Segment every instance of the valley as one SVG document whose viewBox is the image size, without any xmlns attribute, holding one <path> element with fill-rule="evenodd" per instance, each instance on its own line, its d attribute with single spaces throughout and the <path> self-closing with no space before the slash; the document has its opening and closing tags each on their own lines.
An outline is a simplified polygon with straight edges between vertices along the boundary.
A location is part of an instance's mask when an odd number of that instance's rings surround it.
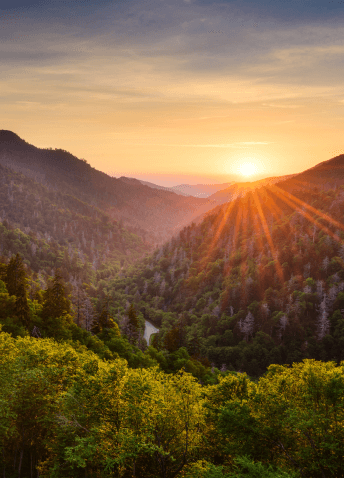
<svg viewBox="0 0 344 478">
<path fill-rule="evenodd" d="M 301 439 L 289 436 L 289 427 L 307 426 L 311 418 L 306 415 L 309 385 L 306 378 L 299 386 L 295 403 L 295 375 L 311 373 L 318 384 L 338 380 L 341 385 L 344 331 L 344 155 L 338 156 L 302 173 L 229 186 L 201 199 L 142 184 L 132 178 L 111 178 L 63 150 L 38 150 L 11 133 L 0 131 L 0 308 L 2 373 L 9 385 L 1 392 L 6 404 L 14 388 L 19 400 L 5 412 L 22 418 L 24 433 L 49 434 L 48 429 L 22 414 L 25 394 L 15 377 L 18 372 L 25 376 L 25 386 L 42 391 L 47 382 L 53 397 L 49 404 L 59 410 L 57 423 L 46 409 L 40 394 L 30 397 L 31 414 L 41 411 L 50 425 L 55 452 L 48 451 L 43 438 L 22 442 L 23 465 L 16 469 L 29 469 L 30 460 L 47 478 L 58 461 L 65 455 L 69 476 L 78 476 L 87 468 L 93 477 L 108 469 L 108 449 L 115 449 L 123 431 L 113 431 L 113 419 L 106 415 L 99 389 L 114 406 L 122 406 L 123 428 L 132 430 L 138 448 L 135 452 L 123 441 L 120 456 L 128 477 L 136 469 L 141 477 L 176 477 L 184 467 L 187 478 L 220 476 L 231 466 L 228 453 L 237 460 L 238 470 L 260 470 L 261 476 L 268 476 L 271 462 L 277 471 L 270 476 L 290 478 L 300 476 L 292 461 L 302 462 L 307 477 L 317 477 L 321 459 L 309 460 Z M 270 422 L 269 410 L 258 406 L 254 397 L 261 393 L 273 409 L 275 386 L 294 414 L 280 423 Z M 166 460 L 166 473 L 159 468 L 165 452 L 159 447 L 161 419 L 170 433 L 180 432 L 172 447 L 176 461 Z M 90 410 L 88 418 L 57 390 L 61 387 L 78 397 Z M 3 425 L 7 437 L 3 442 L 8 457 L 15 452 L 16 435 L 11 436 L 10 418 Z M 292 460 L 281 457 L 276 442 L 282 429 Z M 148 433 L 140 438 L 135 426 L 138 415 L 143 424 L 149 414 Z M 179 426 L 180 403 L 189 403 L 188 422 Z M 207 453 L 207 473 L 198 476 L 199 453 Z M 324 435 L 313 434 L 320 448 L 333 439 L 333 432 Z M 184 430 L 190 428 L 193 444 L 185 456 Z M 246 432 L 260 437 L 260 441 L 242 443 Z M 327 410 L 336 407 L 321 388 Z M 92 439 L 107 444 L 91 453 Z M 203 419 L 202 441 L 196 439 L 199 419 Z M 115 399 L 120 388 L 129 398 L 121 402 Z M 324 410 L 319 410 L 317 427 L 322 427 Z M 62 433 L 68 434 L 68 447 L 62 446 Z M 335 454 L 328 466 L 339 467 Z M 137 405 L 135 413 L 126 408 L 128 403 Z M 275 450 L 272 458 L 265 455 L 270 446 Z M 165 386 L 172 400 L 165 401 Z M 266 425 L 251 421 L 258 416 Z M 54 389 L 54 366 L 58 379 Z M 19 418 L 13 421 L 20 430 Z M 78 373 L 71 378 L 73 366 Z M 136 457 L 132 464 L 128 453 Z M 255 462 L 244 456 L 256 456 Z M 4 467 L 11 468 L 6 457 Z M 111 470 L 121 470 L 114 463 Z"/>
</svg>

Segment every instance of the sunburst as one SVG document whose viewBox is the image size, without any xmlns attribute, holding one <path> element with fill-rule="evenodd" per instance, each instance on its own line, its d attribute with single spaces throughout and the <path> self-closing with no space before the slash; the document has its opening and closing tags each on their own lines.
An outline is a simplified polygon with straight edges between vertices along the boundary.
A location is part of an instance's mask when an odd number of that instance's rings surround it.
<svg viewBox="0 0 344 478">
<path fill-rule="evenodd" d="M 238 173 L 243 176 L 248 178 L 249 177 L 253 176 L 258 173 L 258 168 L 256 164 L 252 162 L 244 162 L 238 166 Z"/>
</svg>

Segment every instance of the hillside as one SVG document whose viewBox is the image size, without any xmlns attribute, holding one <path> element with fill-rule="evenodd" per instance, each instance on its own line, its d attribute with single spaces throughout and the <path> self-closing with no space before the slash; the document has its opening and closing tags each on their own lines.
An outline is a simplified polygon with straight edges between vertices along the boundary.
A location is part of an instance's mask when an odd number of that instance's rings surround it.
<svg viewBox="0 0 344 478">
<path fill-rule="evenodd" d="M 159 189 L 175 193 L 184 196 L 191 196 L 201 198 L 207 198 L 216 192 L 229 188 L 234 182 L 231 182 L 219 184 L 196 184 L 198 185 L 181 184 L 176 186 L 168 187 L 161 186 L 150 182 L 139 180 L 134 178 L 120 177 L 119 179 L 130 184 L 136 184 L 140 183 L 154 189 Z"/>
<path fill-rule="evenodd" d="M 344 154 L 331 158 L 331 159 L 320 163 L 313 167 L 305 171 L 285 180 L 281 185 L 284 189 L 292 190 L 307 190 L 312 187 L 319 187 L 325 189 L 332 189 L 344 184 Z"/>
<path fill-rule="evenodd" d="M 184 345 L 190 353 L 205 357 L 219 367 L 244 371 L 259 376 L 270 363 L 289 363 L 307 358 L 339 361 L 344 359 L 342 345 L 344 320 L 342 314 L 344 307 L 344 189 L 340 188 L 325 191 L 312 183 L 310 189 L 304 188 L 293 195 L 289 190 L 292 184 L 298 184 L 300 174 L 284 182 L 259 188 L 208 213 L 203 221 L 189 226 L 127 274 L 125 278 L 113 281 L 113 300 L 115 305 L 125 301 L 132 302 L 161 329 L 154 344 L 172 350 Z M 341 168 L 341 161 L 330 162 L 310 170 L 307 175 L 318 175 L 324 168 L 329 172 L 328 177 L 337 177 L 336 167 Z"/>
<path fill-rule="evenodd" d="M 20 253 L 29 267 L 35 272 L 48 276 L 57 268 L 61 268 L 64 280 L 96 283 L 101 278 L 114 277 L 122 268 L 136 261 L 147 253 L 151 248 L 141 238 L 126 229 L 102 210 L 71 195 L 54 190 L 19 173 L 0 165 L 0 255 L 9 258 L 14 254 Z"/>
<path fill-rule="evenodd" d="M 234 181 L 226 183 L 218 184 L 199 184 L 195 185 L 183 184 L 175 186 L 172 189 L 176 192 L 182 193 L 201 198 L 207 198 L 218 191 L 226 189 L 232 185 Z"/>
<path fill-rule="evenodd" d="M 33 476 L 33 469 L 41 476 L 63 478 L 113 476 L 208 478 L 254 476 L 293 478 L 305 477 L 342 476 L 343 427 L 331 424 L 342 423 L 344 378 L 341 362 L 344 358 L 344 185 L 332 189 L 313 186 L 292 191 L 293 179 L 254 188 L 207 213 L 203 220 L 190 224 L 148 256 L 149 245 L 111 218 L 101 198 L 98 206 L 89 203 L 86 190 L 83 199 L 68 193 L 69 181 L 61 192 L 31 170 L 26 175 L 0 165 L 0 390 L 2 442 L 1 466 L 5 476 Z M 147 318 L 160 328 L 149 347 L 142 336 Z M 333 163 L 330 174 L 337 176 Z"/>
<path fill-rule="evenodd" d="M 163 241 L 199 214 L 212 208 L 212 204 L 205 199 L 181 196 L 169 191 L 151 188 L 142 184 L 138 181 L 129 181 L 113 178 L 89 165 L 86 160 L 79 159 L 63 149 L 41 149 L 27 143 L 11 131 L 0 130 L 0 164 L 23 174 L 58 192 L 74 196 L 82 201 L 95 206 L 110 214 L 112 218 L 123 223 L 139 234 L 148 242 L 153 244 Z"/>
<path fill-rule="evenodd" d="M 139 180 L 132 178 L 120 177 L 119 179 L 129 182 L 136 183 L 137 181 L 143 185 L 147 186 L 154 189 L 158 189 L 170 192 L 173 192 L 180 195 L 185 196 L 189 196 L 189 194 L 186 194 L 181 191 L 180 191 L 174 187 L 171 187 L 171 188 L 158 185 L 147 181 Z"/>
<path fill-rule="evenodd" d="M 289 178 L 295 177 L 293 175 L 289 175 L 287 176 L 273 177 L 265 178 L 260 180 L 249 182 L 238 182 L 226 188 L 220 190 L 209 196 L 209 200 L 216 204 L 223 204 L 239 197 L 243 197 L 247 192 L 253 191 L 257 189 L 262 187 L 271 185 L 276 184 Z"/>
<path fill-rule="evenodd" d="M 33 168 L 25 175 L 1 165 L 0 197 L 1 209 L 0 251 L 7 260 L 18 251 L 35 274 L 39 274 L 43 285 L 59 267 L 72 295 L 85 283 L 82 290 L 100 313 L 105 298 L 116 323 L 124 324 L 131 304 L 139 312 L 142 321 L 149 319 L 161 330 L 155 337 L 155 347 L 174 353 L 183 346 L 190 356 L 225 369 L 243 370 L 254 376 L 260 376 L 270 363 L 287 363 L 304 358 L 341 360 L 342 312 L 344 305 L 344 190 L 339 186 L 329 189 L 332 182 L 340 182 L 344 156 L 334 158 L 300 174 L 231 186 L 231 201 L 221 204 L 228 190 L 219 192 L 217 207 L 203 214 L 148 256 L 149 245 L 112 218 L 113 210 L 99 184 L 115 185 L 108 194 L 117 194 L 117 184 L 124 189 L 133 188 L 150 198 L 152 207 L 147 209 L 147 215 L 170 204 L 170 213 L 179 202 L 191 199 L 156 189 L 154 199 L 150 196 L 152 189 L 131 178 L 121 178 L 116 180 L 94 170 L 84 162 L 75 158 L 70 160 L 79 168 L 87 167 L 95 177 L 94 190 L 103 193 L 95 196 L 99 205 L 91 204 L 91 193 L 81 184 L 73 190 L 74 175 L 66 179 L 61 176 L 61 191 L 52 186 L 49 174 L 56 168 L 54 151 L 43 150 L 53 156 L 51 169 L 43 163 L 39 174 L 36 148 L 16 138 L 10 155 L 15 156 L 16 147 L 23 162 Z M 120 211 L 129 211 L 135 202 L 128 200 L 127 204 L 122 203 Z M 14 142 L 11 134 L 3 137 L 2 145 Z M 22 151 L 23 147 L 32 156 L 34 168 Z M 161 193 L 163 200 L 155 210 L 155 203 Z"/>
</svg>

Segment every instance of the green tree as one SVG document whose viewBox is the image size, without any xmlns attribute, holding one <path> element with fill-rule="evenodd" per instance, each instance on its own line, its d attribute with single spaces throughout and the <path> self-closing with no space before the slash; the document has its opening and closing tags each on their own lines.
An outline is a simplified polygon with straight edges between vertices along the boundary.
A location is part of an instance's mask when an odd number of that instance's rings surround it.
<svg viewBox="0 0 344 478">
<path fill-rule="evenodd" d="M 137 316 L 135 308 L 133 304 L 131 304 L 128 311 L 128 328 L 127 332 L 129 340 L 132 343 L 136 343 L 138 339 L 139 335 L 139 326 L 140 326 L 138 317 Z"/>
<path fill-rule="evenodd" d="M 15 313 L 18 318 L 23 325 L 28 329 L 30 325 L 30 319 L 29 308 L 27 300 L 27 279 L 23 261 L 20 255 L 18 254 L 14 257 L 12 257 L 7 267 L 6 280 L 7 289 L 10 295 L 16 296 L 15 309 Z"/>
<path fill-rule="evenodd" d="M 253 388 L 243 401 L 240 395 L 224 405 L 220 413 L 219 428 L 227 440 L 227 453 L 241 455 L 246 454 L 256 460 L 295 470 L 307 478 L 322 478 L 326 476 L 344 477 L 344 466 L 342 448 L 344 437 L 343 427 L 344 419 L 344 375 L 342 366 L 337 367 L 333 362 L 324 363 L 305 359 L 303 363 L 294 363 L 292 367 L 275 365 L 270 366 L 266 375 L 260 378 L 257 385 Z"/>
<path fill-rule="evenodd" d="M 109 329 L 118 328 L 116 323 L 114 322 L 112 317 L 111 317 L 108 309 L 108 305 L 104 302 L 101 312 L 97 318 L 93 320 L 93 323 L 91 329 L 92 333 L 97 335 L 99 334 L 104 330 Z"/>
<path fill-rule="evenodd" d="M 48 286 L 44 294 L 44 300 L 42 312 L 42 317 L 43 319 L 60 317 L 66 314 L 70 314 L 70 302 L 66 296 L 65 286 L 60 272 L 59 270 L 56 270 L 52 285 Z"/>
<path fill-rule="evenodd" d="M 31 327 L 30 326 L 30 316 L 29 307 L 27 299 L 27 293 L 23 282 L 21 285 L 20 283 L 18 290 L 15 305 L 15 311 L 16 315 L 20 321 L 27 328 Z"/>
<path fill-rule="evenodd" d="M 26 289 L 26 275 L 23 261 L 19 253 L 15 255 L 17 256 L 12 257 L 7 267 L 5 283 L 6 283 L 7 289 L 10 295 L 18 296 L 20 293 L 19 289 L 23 290 L 22 288 Z"/>
<path fill-rule="evenodd" d="M 66 295 L 65 286 L 60 272 L 57 270 L 54 277 L 53 282 L 44 292 L 44 301 L 41 315 L 43 323 L 37 324 L 40 329 L 42 327 L 45 336 L 49 337 L 53 337 L 57 339 L 68 339 L 72 337 L 72 331 L 71 327 L 73 323 L 73 319 L 70 313 L 70 302 Z"/>
</svg>

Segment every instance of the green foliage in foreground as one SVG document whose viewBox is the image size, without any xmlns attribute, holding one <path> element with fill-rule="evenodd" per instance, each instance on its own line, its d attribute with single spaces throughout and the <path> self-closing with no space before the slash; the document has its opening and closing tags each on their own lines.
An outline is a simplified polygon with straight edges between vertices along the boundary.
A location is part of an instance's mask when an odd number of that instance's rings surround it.
<svg viewBox="0 0 344 478">
<path fill-rule="evenodd" d="M 291 366 L 270 366 L 267 374 L 255 384 L 244 374 L 221 376 L 217 385 L 203 386 L 190 374 L 183 371 L 167 375 L 156 367 L 145 369 L 130 369 L 124 359 L 103 360 L 89 350 L 77 350 L 71 345 L 48 339 L 25 337 L 14 338 L 2 331 L 0 338 L 0 471 L 7 478 L 39 476 L 43 478 L 113 477 L 172 478 L 176 477 L 195 478 L 245 477 L 300 478 L 344 477 L 342 445 L 344 438 L 344 366 L 310 360 Z"/>
</svg>

